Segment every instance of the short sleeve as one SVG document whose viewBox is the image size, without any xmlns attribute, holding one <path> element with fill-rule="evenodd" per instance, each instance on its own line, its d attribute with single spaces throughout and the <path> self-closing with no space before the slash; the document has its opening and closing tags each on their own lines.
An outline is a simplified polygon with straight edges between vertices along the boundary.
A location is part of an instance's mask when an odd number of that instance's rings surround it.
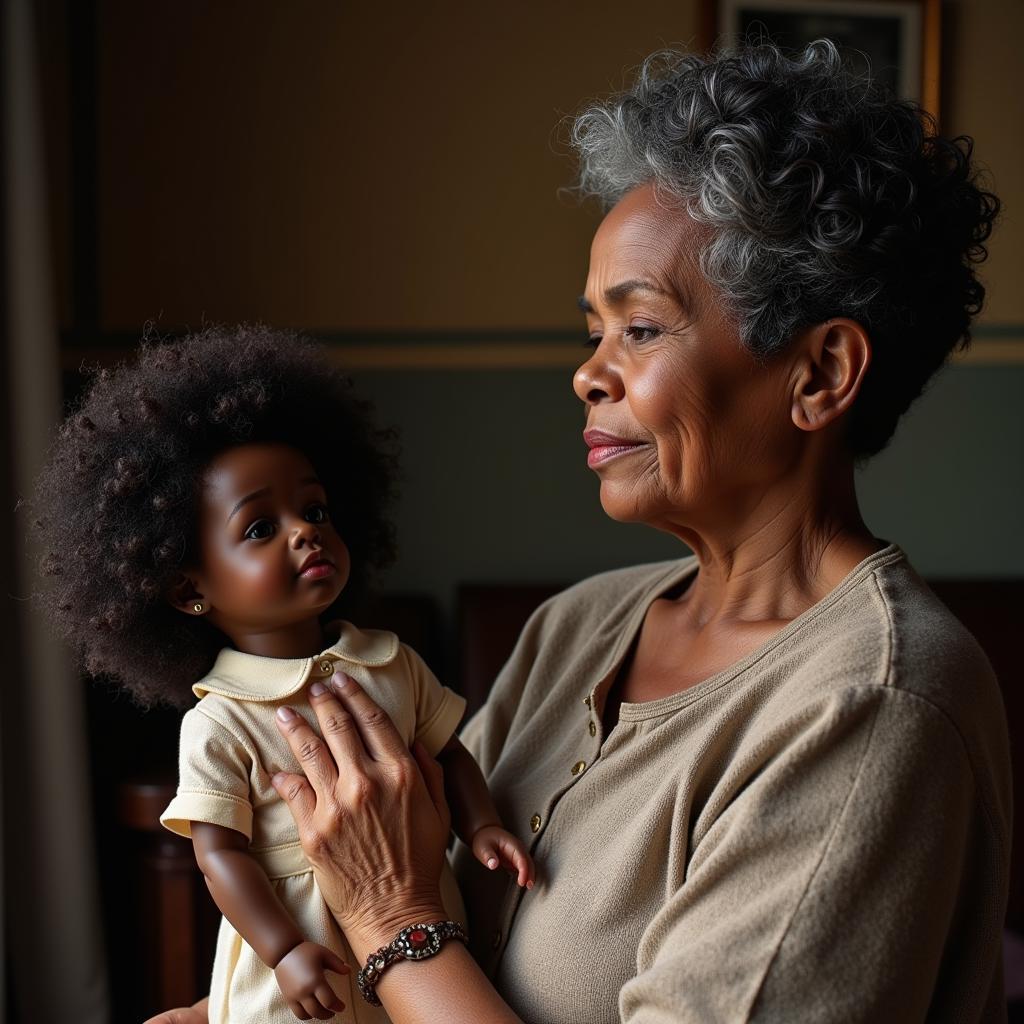
<svg viewBox="0 0 1024 1024">
<path fill-rule="evenodd" d="M 910 694 L 891 692 L 850 696 L 845 706 L 827 708 L 780 757 L 738 794 L 697 841 L 685 882 L 652 921 L 639 943 L 637 975 L 620 992 L 620 1017 L 627 1024 L 741 1022 L 924 1020 L 939 1006 L 973 1007 L 970 1019 L 982 1019 L 999 940 L 1000 894 L 986 891 L 985 879 L 1003 854 L 977 793 L 965 748 L 955 728 L 936 708 Z M 964 905 L 991 902 L 984 924 L 968 925 Z"/>
<path fill-rule="evenodd" d="M 185 837 L 191 837 L 190 822 L 198 821 L 221 825 L 241 833 L 251 840 L 253 815 L 250 794 L 250 777 L 252 759 L 242 742 L 226 728 L 203 711 L 202 704 L 186 713 L 182 721 L 179 750 L 179 780 L 177 793 L 159 820 L 169 830 Z"/>
<path fill-rule="evenodd" d="M 416 716 L 415 739 L 420 741 L 432 757 L 437 755 L 455 733 L 465 713 L 466 703 L 465 699 L 441 684 L 415 651 L 403 644 L 399 656 L 404 659 L 415 697 Z"/>
</svg>

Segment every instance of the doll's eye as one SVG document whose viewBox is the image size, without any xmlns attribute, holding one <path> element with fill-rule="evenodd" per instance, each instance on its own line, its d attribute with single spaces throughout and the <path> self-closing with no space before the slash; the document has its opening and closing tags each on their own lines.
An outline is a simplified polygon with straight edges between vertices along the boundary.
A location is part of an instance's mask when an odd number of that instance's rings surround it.
<svg viewBox="0 0 1024 1024">
<path fill-rule="evenodd" d="M 309 507 L 305 513 L 305 517 L 308 522 L 316 524 L 320 524 L 329 521 L 329 512 L 326 506 L 322 504 L 316 504 Z"/>
<path fill-rule="evenodd" d="M 274 525 L 267 519 L 255 521 L 246 531 L 244 535 L 246 539 L 258 540 L 267 539 L 273 535 L 274 531 Z"/>
</svg>

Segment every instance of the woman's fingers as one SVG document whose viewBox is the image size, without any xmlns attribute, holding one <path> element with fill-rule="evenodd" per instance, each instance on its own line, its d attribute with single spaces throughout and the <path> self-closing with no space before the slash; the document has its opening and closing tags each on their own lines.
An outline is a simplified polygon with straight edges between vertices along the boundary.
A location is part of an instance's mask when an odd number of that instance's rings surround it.
<svg viewBox="0 0 1024 1024">
<path fill-rule="evenodd" d="M 351 677 L 339 671 L 331 678 L 332 686 L 342 704 L 354 720 L 368 752 L 376 760 L 395 761 L 407 757 L 408 749 L 387 713 L 376 704 Z"/>
<path fill-rule="evenodd" d="M 147 1020 L 144 1024 L 207 1024 L 207 1011 L 208 999 L 203 999 L 192 1007 L 169 1010 Z"/>
<path fill-rule="evenodd" d="M 317 681 L 312 684 L 309 691 L 311 704 L 317 717 L 321 733 L 334 758 L 339 776 L 349 776 L 353 768 L 359 767 L 369 760 L 368 753 L 359 729 L 349 711 L 339 700 L 332 689 Z"/>
<path fill-rule="evenodd" d="M 288 806 L 301 830 L 305 825 L 311 821 L 316 809 L 316 795 L 310 784 L 304 776 L 283 772 L 279 772 L 272 777 L 271 782 L 278 794 Z"/>
<path fill-rule="evenodd" d="M 283 706 L 277 709 L 276 718 L 277 725 L 300 764 L 305 775 L 318 798 L 333 790 L 338 774 L 334 758 L 325 743 L 302 717 L 291 708 Z"/>
</svg>

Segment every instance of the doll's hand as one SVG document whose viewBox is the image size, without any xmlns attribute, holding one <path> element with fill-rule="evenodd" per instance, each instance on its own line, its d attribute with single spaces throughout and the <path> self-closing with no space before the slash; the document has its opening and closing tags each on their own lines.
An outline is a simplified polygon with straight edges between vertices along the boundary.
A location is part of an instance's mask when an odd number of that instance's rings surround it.
<svg viewBox="0 0 1024 1024">
<path fill-rule="evenodd" d="M 344 1004 L 331 987 L 324 972 L 331 971 L 341 974 L 350 974 L 349 966 L 328 948 L 305 940 L 284 956 L 274 969 L 277 982 L 293 1014 L 300 1020 L 308 1020 L 312 1017 L 321 1020 L 331 1019 L 336 1013 L 344 1009 Z"/>
<path fill-rule="evenodd" d="M 472 838 L 471 846 L 475 857 L 489 869 L 494 870 L 501 866 L 516 877 L 517 885 L 532 889 L 534 885 L 535 875 L 533 862 L 527 851 L 524 843 L 516 836 L 498 826 L 484 826 L 476 831 Z"/>
</svg>

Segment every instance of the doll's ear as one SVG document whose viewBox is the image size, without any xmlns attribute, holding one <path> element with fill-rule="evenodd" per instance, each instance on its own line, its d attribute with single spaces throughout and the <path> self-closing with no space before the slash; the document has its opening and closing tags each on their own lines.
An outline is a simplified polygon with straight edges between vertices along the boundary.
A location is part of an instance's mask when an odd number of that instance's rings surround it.
<svg viewBox="0 0 1024 1024">
<path fill-rule="evenodd" d="M 210 609 L 209 603 L 198 590 L 196 582 L 186 574 L 181 574 L 168 590 L 167 597 L 168 602 L 176 609 L 191 616 L 201 616 L 207 613 Z"/>
</svg>

